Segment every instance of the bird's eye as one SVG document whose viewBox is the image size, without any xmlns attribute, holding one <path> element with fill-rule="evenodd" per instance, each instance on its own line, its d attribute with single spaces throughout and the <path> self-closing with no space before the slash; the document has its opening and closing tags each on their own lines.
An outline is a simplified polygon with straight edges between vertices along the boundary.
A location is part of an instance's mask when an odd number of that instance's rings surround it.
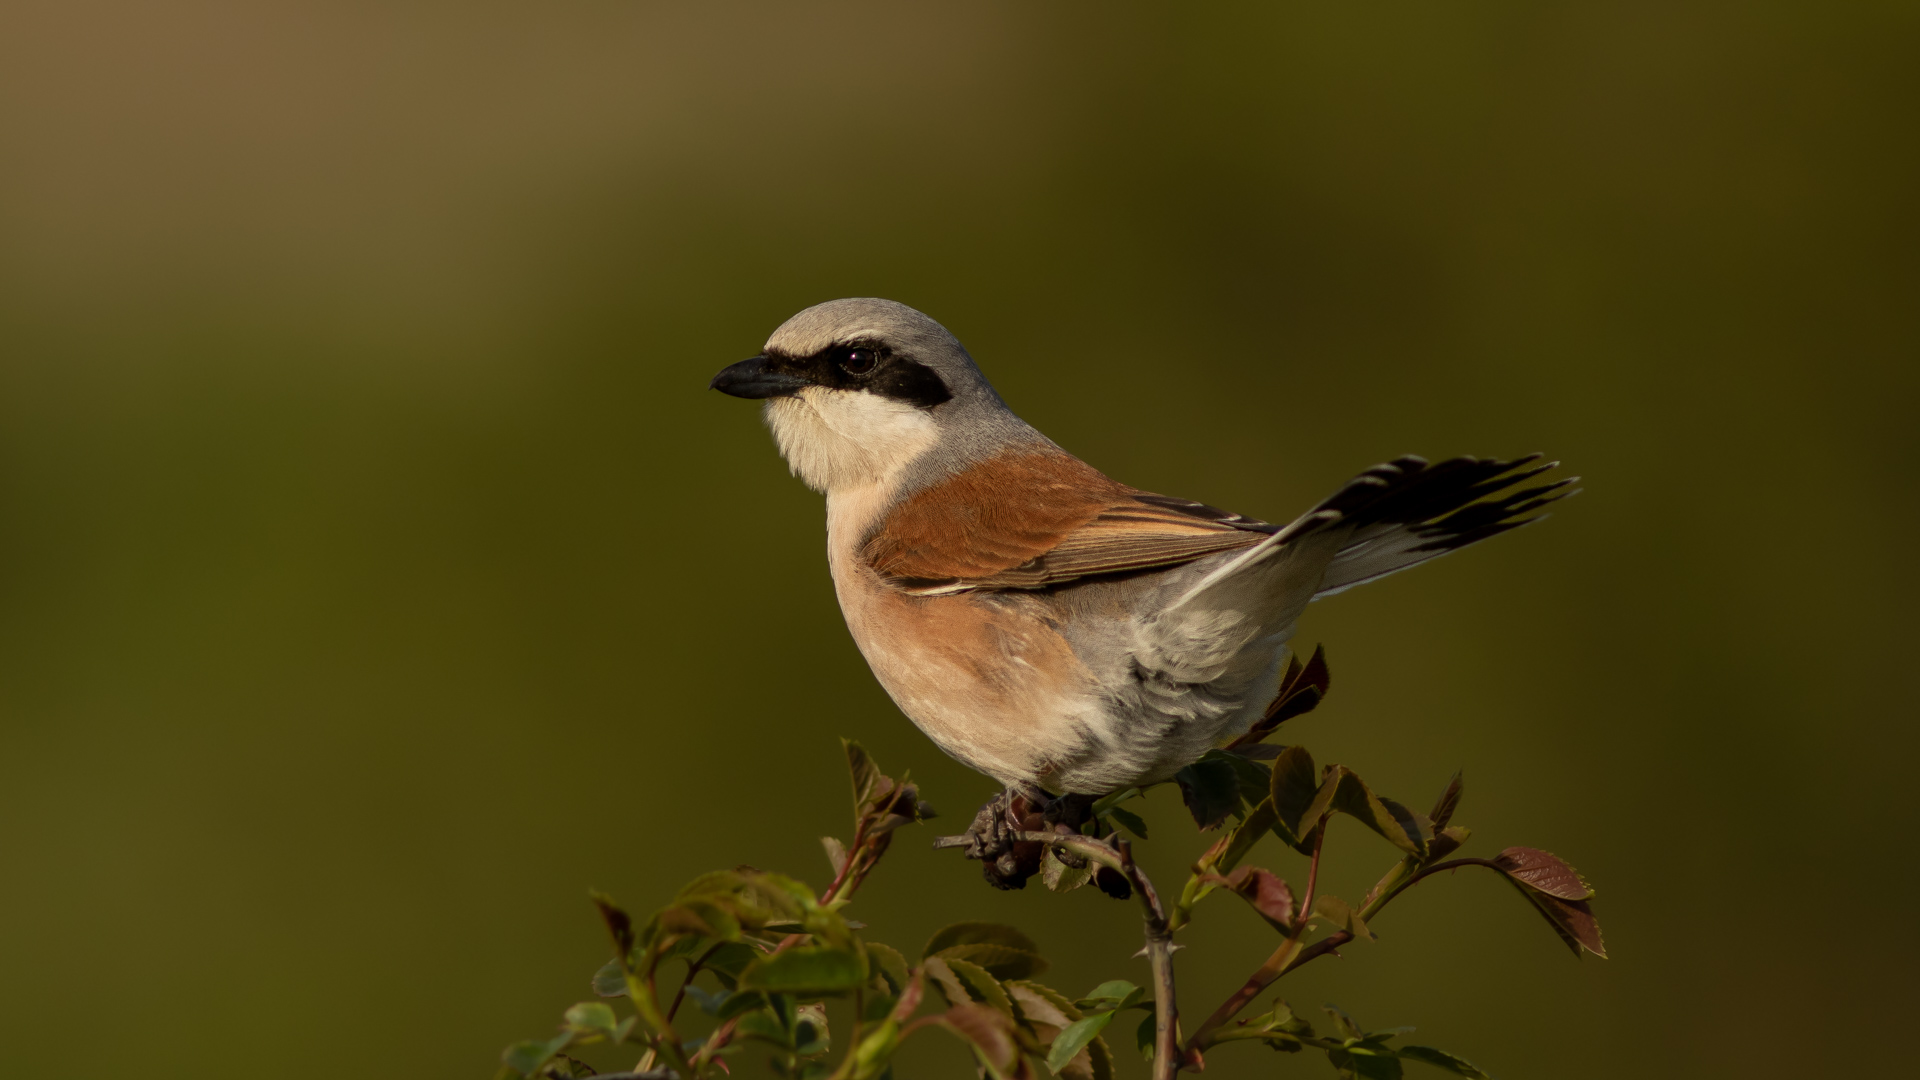
<svg viewBox="0 0 1920 1080">
<path fill-rule="evenodd" d="M 839 361 L 839 366 L 849 374 L 861 375 L 872 371 L 878 362 L 874 349 L 862 347 L 855 347 L 845 351 Z"/>
</svg>

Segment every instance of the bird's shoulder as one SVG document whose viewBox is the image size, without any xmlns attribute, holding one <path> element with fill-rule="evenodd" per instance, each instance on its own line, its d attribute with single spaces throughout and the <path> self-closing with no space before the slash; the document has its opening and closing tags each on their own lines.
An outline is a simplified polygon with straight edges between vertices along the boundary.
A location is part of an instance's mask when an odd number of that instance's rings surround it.
<svg viewBox="0 0 1920 1080">
<path fill-rule="evenodd" d="M 925 594 L 996 588 L 1040 588 L 1086 576 L 1170 566 L 1256 543 L 1273 531 L 1272 525 L 1195 502 L 1158 495 L 1123 485 L 1066 452 L 1050 447 L 1006 452 L 971 465 L 913 493 L 884 514 L 860 547 L 863 560 L 894 587 Z"/>
</svg>

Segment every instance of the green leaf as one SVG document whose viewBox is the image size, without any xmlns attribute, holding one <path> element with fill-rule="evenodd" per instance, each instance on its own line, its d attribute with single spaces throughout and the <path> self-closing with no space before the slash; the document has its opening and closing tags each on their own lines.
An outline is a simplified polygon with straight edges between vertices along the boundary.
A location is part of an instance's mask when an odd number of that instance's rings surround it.
<svg viewBox="0 0 1920 1080">
<path fill-rule="evenodd" d="M 1358 1040 L 1363 1037 L 1363 1033 L 1359 1027 L 1346 1012 L 1333 1004 L 1327 1003 L 1322 1007 L 1332 1020 L 1336 1031 L 1341 1039 Z"/>
<path fill-rule="evenodd" d="M 883 993 L 871 993 L 865 997 L 862 1014 L 860 1018 L 862 1023 L 877 1023 L 887 1019 L 898 1002 L 898 997 Z"/>
<path fill-rule="evenodd" d="M 742 919 L 734 914 L 742 908 L 730 897 L 716 897 L 711 900 L 704 898 L 689 899 L 666 910 L 677 912 L 685 912 L 695 917 L 703 928 L 692 931 L 702 937 L 720 941 L 737 941 L 740 937 Z M 749 922 L 755 921 L 753 911 L 744 912 Z M 666 922 L 666 913 L 662 912 L 662 923 Z"/>
<path fill-rule="evenodd" d="M 1397 1056 L 1391 1053 L 1376 1053 L 1362 1045 L 1328 1049 L 1329 1060 L 1341 1075 L 1354 1077 L 1358 1080 L 1402 1080 L 1403 1071 Z"/>
<path fill-rule="evenodd" d="M 1492 1080 L 1491 1076 L 1469 1062 L 1455 1055 L 1430 1047 L 1414 1045 L 1400 1047 L 1398 1053 L 1402 1059 L 1416 1061 L 1441 1068 L 1472 1080 Z"/>
<path fill-rule="evenodd" d="M 1402 850 L 1415 855 L 1424 855 L 1431 830 L 1427 821 L 1399 803 L 1377 797 L 1358 776 L 1344 766 L 1333 765 L 1328 767 L 1313 800 L 1301 814 L 1293 833 L 1302 838 L 1330 812 L 1339 812 L 1352 816 Z M 1276 760 L 1276 778 L 1279 773 L 1280 761 Z"/>
<path fill-rule="evenodd" d="M 1142 794 L 1142 789 L 1138 787 L 1130 787 L 1107 794 L 1096 801 L 1091 808 L 1091 815 L 1097 818 L 1107 816 L 1114 807 L 1123 802 Z"/>
<path fill-rule="evenodd" d="M 972 1001 L 988 1005 L 1013 1018 L 1015 1011 L 1008 994 L 995 977 L 984 967 L 952 955 L 956 950 L 949 950 L 940 957 L 967 991 Z"/>
<path fill-rule="evenodd" d="M 1058 857 L 1053 846 L 1043 850 L 1040 867 L 1042 880 L 1050 891 L 1059 892 L 1071 891 L 1087 884 L 1092 878 L 1095 868 L 1090 861 L 1083 860 L 1079 867 L 1071 866 Z"/>
<path fill-rule="evenodd" d="M 1239 782 L 1234 767 L 1223 760 L 1204 758 L 1176 772 L 1174 779 L 1179 784 L 1185 804 L 1196 823 L 1203 830 L 1217 827 L 1240 806 Z"/>
<path fill-rule="evenodd" d="M 965 984 L 941 958 L 933 957 L 923 961 L 921 969 L 926 979 L 950 1006 L 971 1003 L 972 997 Z"/>
<path fill-rule="evenodd" d="M 715 943 L 696 937 L 676 939 L 674 943 L 659 953 L 659 961 L 664 962 L 679 959 L 691 961 L 708 950 Z"/>
<path fill-rule="evenodd" d="M 1284 1033 L 1295 1036 L 1314 1037 L 1315 1031 L 1312 1025 L 1304 1019 L 1295 1015 L 1285 1000 L 1276 1000 L 1274 1006 L 1268 1013 L 1248 1021 L 1265 1029 Z"/>
<path fill-rule="evenodd" d="M 784 1049 L 792 1049 L 794 1045 L 794 1035 L 789 1024 L 769 1010 L 755 1010 L 741 1016 L 736 1027 L 736 1036 L 763 1041 Z"/>
<path fill-rule="evenodd" d="M 979 965 L 997 978 L 1028 978 L 1045 973 L 1049 964 L 1037 953 L 1009 946 L 982 942 L 954 945 L 939 951 L 938 956 L 951 962 L 957 960 Z"/>
<path fill-rule="evenodd" d="M 518 1042 L 508 1047 L 502 1054 L 502 1064 L 523 1076 L 530 1077 L 573 1041 L 574 1035 L 570 1032 L 563 1033 L 547 1041 L 529 1040 Z"/>
<path fill-rule="evenodd" d="M 1315 802 L 1320 786 L 1320 781 L 1312 755 L 1302 746 L 1289 746 L 1273 761 L 1271 795 L 1277 826 L 1274 831 L 1288 844 L 1298 850 L 1307 851 L 1306 835 L 1313 825 L 1306 820 L 1306 814 Z"/>
<path fill-rule="evenodd" d="M 875 942 L 865 942 L 870 968 L 885 978 L 893 995 L 897 997 L 907 986 L 909 978 L 908 966 L 901 953 L 889 946 Z"/>
<path fill-rule="evenodd" d="M 1060 1030 L 1083 1015 L 1072 1001 L 1058 991 L 1034 980 L 1007 980 L 1003 984 L 1024 1021 L 1035 1024 L 1048 1025 Z"/>
<path fill-rule="evenodd" d="M 617 960 L 610 960 L 595 973 L 591 981 L 592 990 L 597 996 L 611 998 L 626 997 L 628 992 L 623 969 Z"/>
<path fill-rule="evenodd" d="M 1112 980 L 1099 985 L 1085 997 L 1074 1003 L 1076 1007 L 1087 1012 L 1118 1011 L 1144 1004 L 1149 1009 L 1153 1006 L 1148 1002 L 1146 989 L 1124 980 Z"/>
<path fill-rule="evenodd" d="M 844 871 L 847 863 L 847 854 L 843 842 L 833 836 L 822 836 L 820 841 L 836 878 Z"/>
<path fill-rule="evenodd" d="M 1326 919 L 1337 929 L 1346 931 L 1355 937 L 1375 940 L 1375 936 L 1354 908 L 1336 896 L 1323 894 L 1315 899 L 1314 911 L 1316 915 Z"/>
<path fill-rule="evenodd" d="M 818 908 L 818 901 L 812 889 L 802 881 L 783 874 L 767 872 L 755 872 L 748 879 L 742 897 L 765 907 L 777 914 L 795 918 Z"/>
<path fill-rule="evenodd" d="M 731 990 L 737 987 L 739 974 L 762 955 L 760 950 L 743 942 L 721 943 L 707 954 L 703 969 L 713 973 L 725 987 Z"/>
<path fill-rule="evenodd" d="M 1071 1024 L 1083 1018 L 1082 1013 L 1060 992 L 1037 982 L 1020 980 L 1004 984 L 1018 1011 L 1018 1021 L 1032 1032 L 1038 1042 L 1048 1046 Z M 1096 1037 L 1080 1054 L 1071 1058 L 1057 1073 L 1069 1080 L 1113 1080 L 1113 1065 L 1111 1052 L 1102 1039 Z"/>
<path fill-rule="evenodd" d="M 715 1016 L 734 995 L 725 990 L 708 991 L 690 983 L 683 987 L 683 993 L 705 1014 Z"/>
<path fill-rule="evenodd" d="M 1070 1024 L 1053 1040 L 1045 1062 L 1050 1071 L 1057 1074 L 1110 1023 L 1116 1014 L 1112 1011 L 1084 1017 Z"/>
<path fill-rule="evenodd" d="M 1263 1044 L 1276 1052 L 1291 1053 L 1301 1052 L 1306 1045 L 1293 1035 L 1277 1031 L 1264 1032 L 1260 1037 Z"/>
<path fill-rule="evenodd" d="M 1148 839 L 1148 828 L 1143 819 L 1130 811 L 1116 807 L 1109 811 L 1107 816 L 1114 822 L 1123 827 L 1140 839 Z"/>
<path fill-rule="evenodd" d="M 1266 797 L 1257 802 L 1233 831 L 1214 862 L 1215 868 L 1223 874 L 1233 870 L 1260 839 L 1274 828 L 1277 818 L 1271 797 Z"/>
<path fill-rule="evenodd" d="M 747 990 L 727 994 L 713 1011 L 713 1015 L 719 1020 L 724 1021 L 757 1009 L 769 1006 L 770 1000 L 766 995 L 756 991 Z"/>
<path fill-rule="evenodd" d="M 1157 1019 L 1155 1014 L 1150 1012 L 1136 1029 L 1136 1045 L 1143 1057 L 1150 1061 L 1153 1057 L 1156 1048 L 1157 1030 Z"/>
<path fill-rule="evenodd" d="M 1336 784 L 1330 808 L 1355 818 L 1399 848 L 1413 855 L 1424 855 L 1426 840 L 1432 835 L 1425 823 L 1401 804 L 1375 796 L 1358 776 L 1343 766 L 1333 766 L 1336 777 L 1329 777 L 1327 782 Z"/>
<path fill-rule="evenodd" d="M 1216 749 L 1207 751 L 1201 760 L 1222 762 L 1234 770 L 1240 798 L 1247 806 L 1255 805 L 1268 797 L 1271 786 L 1271 767 L 1241 754 Z"/>
<path fill-rule="evenodd" d="M 676 902 L 696 897 L 733 896 L 744 890 L 748 884 L 747 879 L 741 872 L 733 870 L 721 870 L 704 873 L 695 878 L 677 892 L 674 898 Z"/>
<path fill-rule="evenodd" d="M 851 991 L 866 981 L 868 974 L 858 955 L 850 951 L 827 947 L 798 947 L 754 961 L 742 973 L 738 981 L 741 988 L 806 996 L 838 995 Z"/>
<path fill-rule="evenodd" d="M 1038 946 L 1018 929 L 1008 925 L 985 922 L 963 922 L 950 925 L 936 932 L 928 941 L 922 951 L 922 957 L 934 956 L 953 946 L 971 944 L 991 944 L 1002 945 L 1034 954 L 1039 954 Z"/>
<path fill-rule="evenodd" d="M 564 1014 L 564 1022 L 575 1035 L 595 1035 L 614 1042 L 618 1023 L 615 1013 L 609 1005 L 601 1002 L 582 1002 L 569 1007 Z"/>
</svg>

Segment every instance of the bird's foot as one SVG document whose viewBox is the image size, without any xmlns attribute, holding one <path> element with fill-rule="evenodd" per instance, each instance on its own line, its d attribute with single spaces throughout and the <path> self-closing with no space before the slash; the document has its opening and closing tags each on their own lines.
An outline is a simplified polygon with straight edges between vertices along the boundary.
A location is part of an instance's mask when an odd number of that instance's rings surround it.
<svg viewBox="0 0 1920 1080">
<path fill-rule="evenodd" d="M 1049 796 L 1042 791 L 1008 788 L 982 807 L 966 833 L 966 857 L 982 861 L 985 877 L 996 889 L 1023 889 L 1027 879 L 1040 871 L 1046 844 L 1019 839 L 1020 833 L 1051 832 L 1066 835 L 1076 835 L 1087 818 L 1095 798 L 1081 795 Z M 1070 865 L 1084 865 L 1085 858 L 1062 852 L 1056 855 Z"/>
<path fill-rule="evenodd" d="M 1038 855 L 1028 860 L 1026 848 L 1038 849 L 1040 845 L 1017 841 L 1017 834 L 1025 830 L 1029 816 L 1037 826 L 1039 814 L 1033 813 L 1033 796 L 1016 788 L 1008 788 L 983 805 L 965 833 L 967 843 L 964 850 L 967 857 L 981 861 L 987 881 L 999 889 L 1019 889 L 1038 868 Z"/>
</svg>

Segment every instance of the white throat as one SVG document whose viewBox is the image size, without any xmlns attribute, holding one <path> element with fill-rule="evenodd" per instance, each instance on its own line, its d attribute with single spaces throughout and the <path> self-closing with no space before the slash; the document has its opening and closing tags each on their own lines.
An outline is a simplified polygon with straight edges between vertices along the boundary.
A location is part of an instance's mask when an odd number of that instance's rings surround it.
<svg viewBox="0 0 1920 1080">
<path fill-rule="evenodd" d="M 935 443 L 938 428 L 924 410 L 868 392 L 807 387 L 794 396 L 770 399 L 764 416 L 791 471 L 810 487 L 832 496 L 860 489 L 891 489 L 903 469 Z"/>
</svg>

